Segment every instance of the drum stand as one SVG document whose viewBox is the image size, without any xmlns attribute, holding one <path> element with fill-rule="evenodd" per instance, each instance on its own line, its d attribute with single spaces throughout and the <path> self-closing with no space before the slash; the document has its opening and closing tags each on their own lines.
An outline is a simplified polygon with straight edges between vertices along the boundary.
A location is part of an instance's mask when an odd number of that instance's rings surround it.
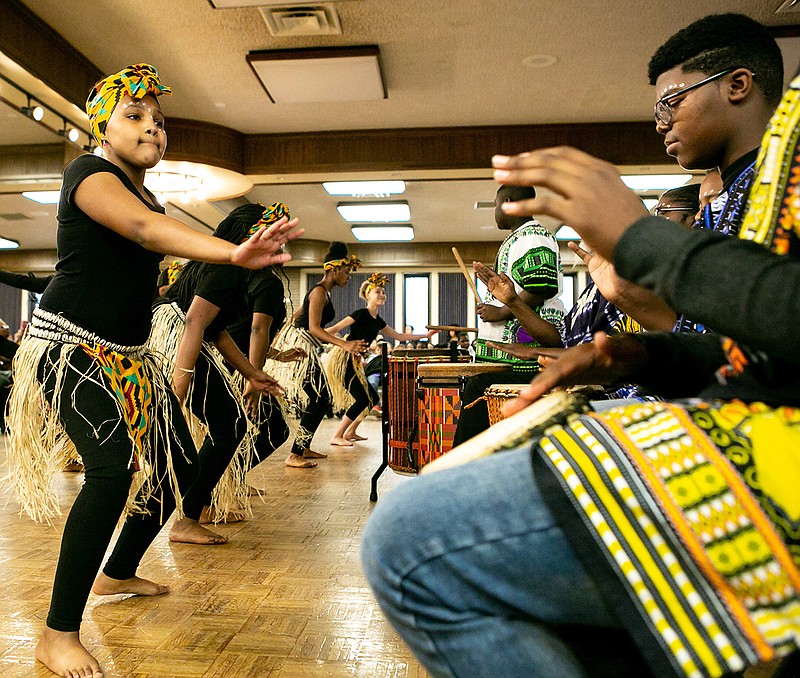
<svg viewBox="0 0 800 678">
<path fill-rule="evenodd" d="M 381 344 L 381 366 L 380 375 L 381 397 L 381 438 L 382 460 L 380 465 L 371 478 L 371 486 L 369 500 L 372 502 L 376 502 L 378 498 L 377 489 L 378 480 L 388 466 L 389 452 L 389 432 L 388 409 L 388 358 L 387 343 Z"/>
</svg>

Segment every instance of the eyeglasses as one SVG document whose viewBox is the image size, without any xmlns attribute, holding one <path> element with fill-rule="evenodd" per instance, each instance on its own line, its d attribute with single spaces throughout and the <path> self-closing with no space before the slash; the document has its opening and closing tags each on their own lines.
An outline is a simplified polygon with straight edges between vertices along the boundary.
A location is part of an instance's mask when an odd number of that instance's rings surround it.
<svg viewBox="0 0 800 678">
<path fill-rule="evenodd" d="M 654 116 L 657 123 L 667 125 L 672 121 L 673 102 L 676 97 L 680 97 L 691 91 L 701 87 L 732 72 L 737 69 L 731 68 L 711 76 L 700 81 L 683 89 L 669 94 L 659 99 L 654 106 Z"/>
<path fill-rule="evenodd" d="M 693 214 L 697 211 L 687 206 L 657 206 L 653 211 L 654 216 L 662 216 L 667 213 L 672 212 L 682 212 L 687 214 Z"/>
</svg>

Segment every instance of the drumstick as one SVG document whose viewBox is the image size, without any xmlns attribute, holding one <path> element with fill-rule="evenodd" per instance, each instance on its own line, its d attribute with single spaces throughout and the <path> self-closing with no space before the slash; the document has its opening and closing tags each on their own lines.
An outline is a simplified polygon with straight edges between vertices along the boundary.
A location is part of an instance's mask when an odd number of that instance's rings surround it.
<svg viewBox="0 0 800 678">
<path fill-rule="evenodd" d="M 426 329 L 430 330 L 441 331 L 447 331 L 466 332 L 477 333 L 479 328 L 465 327 L 446 325 L 426 325 Z"/>
<path fill-rule="evenodd" d="M 475 297 L 478 304 L 482 304 L 484 302 L 480 297 L 473 279 L 469 273 L 456 247 L 452 247 L 452 251 L 455 258 Z"/>
</svg>

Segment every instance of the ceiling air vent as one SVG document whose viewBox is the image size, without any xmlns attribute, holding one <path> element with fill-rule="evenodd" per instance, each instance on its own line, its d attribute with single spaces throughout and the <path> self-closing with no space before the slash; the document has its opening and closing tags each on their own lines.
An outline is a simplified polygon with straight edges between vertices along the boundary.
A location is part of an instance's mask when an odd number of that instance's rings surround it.
<svg viewBox="0 0 800 678">
<path fill-rule="evenodd" d="M 795 13 L 800 12 L 800 0 L 785 0 L 775 11 L 775 13 Z"/>
<path fill-rule="evenodd" d="M 0 213 L 0 219 L 7 221 L 15 221 L 30 220 L 30 217 L 22 213 Z"/>
<path fill-rule="evenodd" d="M 315 3 L 306 5 L 271 7 L 261 7 L 260 10 L 271 34 L 277 37 L 312 36 L 341 34 L 341 26 L 335 9 L 332 3 Z"/>
</svg>

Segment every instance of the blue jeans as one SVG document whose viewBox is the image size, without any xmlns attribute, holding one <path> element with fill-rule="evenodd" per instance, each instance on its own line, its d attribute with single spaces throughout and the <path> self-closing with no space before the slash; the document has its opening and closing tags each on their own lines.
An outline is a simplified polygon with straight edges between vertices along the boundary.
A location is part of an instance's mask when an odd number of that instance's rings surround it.
<svg viewBox="0 0 800 678">
<path fill-rule="evenodd" d="M 398 486 L 381 498 L 366 527 L 361 553 L 363 569 L 385 615 L 427 670 L 435 676 L 492 677 L 534 676 L 560 678 L 588 675 L 576 649 L 583 638 L 601 636 L 605 629 L 619 629 L 619 622 L 604 602 L 541 497 L 533 477 L 528 445 L 449 470 L 417 478 Z M 576 645 L 568 628 L 581 628 Z M 609 632 L 627 637 L 622 630 Z"/>
</svg>

